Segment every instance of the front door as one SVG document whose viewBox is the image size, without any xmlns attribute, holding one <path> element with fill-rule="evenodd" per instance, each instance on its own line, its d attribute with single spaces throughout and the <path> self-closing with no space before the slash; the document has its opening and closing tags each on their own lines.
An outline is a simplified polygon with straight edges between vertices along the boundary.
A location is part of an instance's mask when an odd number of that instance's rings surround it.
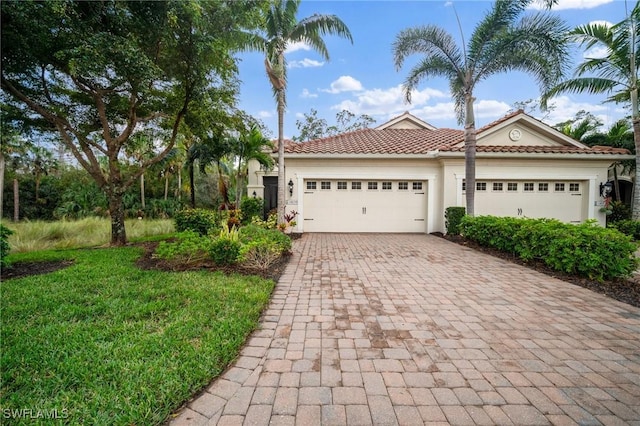
<svg viewBox="0 0 640 426">
<path fill-rule="evenodd" d="M 264 219 L 266 220 L 270 211 L 277 209 L 277 201 L 278 181 L 278 177 L 268 177 L 263 177 L 264 193 Z"/>
</svg>

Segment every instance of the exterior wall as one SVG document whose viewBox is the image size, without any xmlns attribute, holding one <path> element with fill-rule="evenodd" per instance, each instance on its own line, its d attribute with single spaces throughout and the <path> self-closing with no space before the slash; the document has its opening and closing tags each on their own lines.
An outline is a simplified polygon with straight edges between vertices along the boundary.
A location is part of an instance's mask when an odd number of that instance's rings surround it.
<svg viewBox="0 0 640 426">
<path fill-rule="evenodd" d="M 262 178 L 265 176 L 277 176 L 278 172 L 277 166 L 274 166 L 273 170 L 267 171 L 262 170 L 260 164 L 255 160 L 250 160 L 248 163 L 248 171 L 247 194 L 248 197 L 252 197 L 255 190 L 257 196 L 255 197 L 264 198 L 264 187 Z"/>
<path fill-rule="evenodd" d="M 427 181 L 427 207 L 426 232 L 442 231 L 444 226 L 443 216 L 438 213 L 443 210 L 442 203 L 442 182 L 441 167 L 435 159 L 349 159 L 287 158 L 286 163 L 286 182 L 292 179 L 295 184 L 292 197 L 287 190 L 287 211 L 294 210 L 298 212 L 296 232 L 304 232 L 304 206 L 302 202 L 304 198 L 304 179 L 330 179 L 363 180 L 371 179 L 384 180 L 400 180 Z"/>
<path fill-rule="evenodd" d="M 558 140 L 554 140 L 536 131 L 524 126 L 514 123 L 487 135 L 479 137 L 476 145 L 493 146 L 559 146 Z M 510 137 L 510 133 L 512 130 L 519 131 L 520 138 L 516 140 L 512 140 Z"/>
<path fill-rule="evenodd" d="M 572 181 L 579 182 L 584 185 L 583 212 L 582 216 L 586 219 L 596 219 L 603 227 L 606 223 L 605 214 L 599 211 L 604 202 L 599 193 L 599 183 L 607 181 L 609 160 L 577 160 L 573 161 L 536 159 L 523 160 L 503 159 L 489 159 L 477 158 L 476 167 L 476 180 L 529 181 Z M 444 197 L 444 208 L 451 206 L 465 206 L 465 197 L 461 187 L 465 175 L 464 170 L 464 158 L 443 160 L 443 177 L 445 184 L 443 189 Z M 544 207 L 548 209 L 548 217 L 554 217 L 554 205 L 550 203 Z"/>
</svg>

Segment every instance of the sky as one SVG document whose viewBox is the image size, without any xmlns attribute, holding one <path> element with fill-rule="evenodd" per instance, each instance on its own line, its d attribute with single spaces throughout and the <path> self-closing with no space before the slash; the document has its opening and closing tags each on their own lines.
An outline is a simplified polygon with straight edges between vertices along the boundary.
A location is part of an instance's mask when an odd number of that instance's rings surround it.
<svg viewBox="0 0 640 426">
<path fill-rule="evenodd" d="M 447 80 L 439 77 L 423 80 L 412 96 L 412 104 L 404 103 L 402 84 L 412 65 L 420 59 L 420 55 L 409 56 L 401 70 L 396 70 L 393 61 L 392 45 L 401 30 L 412 27 L 434 24 L 446 30 L 462 45 L 456 12 L 459 17 L 464 37 L 467 41 L 474 29 L 492 6 L 493 1 L 473 0 L 374 1 L 370 0 L 302 0 L 297 20 L 319 13 L 337 15 L 348 26 L 353 37 L 353 45 L 346 39 L 333 36 L 324 37 L 330 56 L 329 62 L 304 44 L 290 45 L 286 54 L 288 65 L 287 108 L 284 119 L 285 139 L 300 134 L 295 123 L 314 108 L 330 125 L 335 124 L 336 114 L 345 108 L 356 115 L 367 114 L 376 120 L 375 127 L 407 111 L 438 128 L 462 128 L 457 122 Z M 502 117 L 514 108 L 514 103 L 539 98 L 540 94 L 536 81 L 528 75 L 518 71 L 493 76 L 477 85 L 475 91 L 476 127 L 480 127 Z M 275 99 L 264 69 L 264 56 L 259 53 L 242 53 L 240 57 L 240 108 L 263 121 L 273 137 L 277 137 L 277 116 Z M 551 125 L 573 118 L 579 110 L 591 112 L 605 123 L 603 130 L 627 114 L 620 106 L 602 102 L 606 96 L 563 94 L 549 101 L 555 108 L 550 113 L 532 112 L 533 116 Z M 560 0 L 551 12 L 560 16 L 570 28 L 596 21 L 620 22 L 626 17 L 625 0 Z M 576 46 L 572 50 L 571 71 L 583 59 L 585 52 Z M 636 2 L 629 0 L 626 6 L 630 10 Z"/>
</svg>

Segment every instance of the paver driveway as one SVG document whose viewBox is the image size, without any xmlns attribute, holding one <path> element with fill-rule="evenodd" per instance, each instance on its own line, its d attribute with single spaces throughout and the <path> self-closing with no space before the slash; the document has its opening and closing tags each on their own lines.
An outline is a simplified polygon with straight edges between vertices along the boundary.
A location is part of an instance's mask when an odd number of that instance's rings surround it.
<svg viewBox="0 0 640 426">
<path fill-rule="evenodd" d="M 173 424 L 267 424 L 408 425 L 438 422 L 445 424 L 640 424 L 640 309 L 429 235 L 382 235 L 306 234 L 294 244 L 294 257 L 279 281 L 259 329 L 251 336 L 236 363 L 174 419 Z"/>
</svg>

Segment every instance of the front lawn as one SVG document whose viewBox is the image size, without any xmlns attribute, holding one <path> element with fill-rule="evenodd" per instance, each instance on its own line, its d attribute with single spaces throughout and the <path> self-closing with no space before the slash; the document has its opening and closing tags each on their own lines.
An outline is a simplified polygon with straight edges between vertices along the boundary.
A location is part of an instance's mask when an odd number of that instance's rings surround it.
<svg viewBox="0 0 640 426">
<path fill-rule="evenodd" d="M 206 272 L 168 272 L 141 270 L 133 264 L 143 251 L 135 247 L 60 251 L 12 255 L 12 261 L 67 258 L 75 260 L 72 266 L 47 274 L 3 281 L 1 285 L 0 311 L 2 316 L 0 366 L 2 377 L 0 403 L 4 414 L 9 410 L 32 410 L 26 415 L 51 414 L 54 409 L 71 424 L 159 424 L 217 375 L 235 358 L 247 335 L 257 326 L 260 314 L 269 299 L 275 282 L 261 278 Z"/>
</svg>

